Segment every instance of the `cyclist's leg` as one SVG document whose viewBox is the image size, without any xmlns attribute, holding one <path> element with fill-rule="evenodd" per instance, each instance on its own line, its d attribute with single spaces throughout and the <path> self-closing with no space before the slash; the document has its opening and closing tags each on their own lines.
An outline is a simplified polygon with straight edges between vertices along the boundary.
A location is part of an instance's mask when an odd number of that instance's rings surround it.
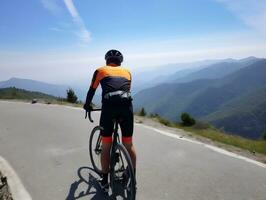
<svg viewBox="0 0 266 200">
<path fill-rule="evenodd" d="M 103 173 L 107 173 L 109 172 L 110 156 L 110 151 L 112 142 L 113 141 L 109 142 L 109 138 L 105 138 L 107 139 L 105 140 L 102 140 L 102 148 L 101 159 L 102 171 Z M 102 138 L 104 139 L 104 137 Z"/>
<path fill-rule="evenodd" d="M 133 134 L 134 122 L 134 117 L 132 105 L 131 103 L 129 106 L 122 107 L 121 112 L 121 116 L 122 120 L 120 123 L 121 130 L 122 134 L 122 142 L 123 144 L 126 148 L 131 158 L 134 169 L 135 171 L 136 167 L 136 153 L 135 148 L 133 144 L 132 138 Z"/>
<path fill-rule="evenodd" d="M 114 125 L 112 119 L 112 110 L 107 106 L 103 106 L 100 120 L 100 126 L 104 128 L 103 129 L 101 132 L 102 140 L 102 147 L 101 160 L 102 170 L 104 174 L 108 173 L 109 172 L 110 156 L 110 150 L 112 143 L 112 139 L 113 127 Z"/>
<path fill-rule="evenodd" d="M 135 148 L 132 141 L 132 137 L 126 138 L 128 137 L 124 137 L 122 140 L 123 145 L 125 146 L 127 150 L 130 155 L 134 169 L 135 172 L 136 166 L 136 153 Z"/>
</svg>

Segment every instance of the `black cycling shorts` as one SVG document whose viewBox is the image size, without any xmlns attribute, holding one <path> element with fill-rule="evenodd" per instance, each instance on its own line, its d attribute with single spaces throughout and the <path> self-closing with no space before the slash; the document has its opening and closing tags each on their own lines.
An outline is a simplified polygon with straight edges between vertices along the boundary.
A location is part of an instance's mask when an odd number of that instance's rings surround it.
<svg viewBox="0 0 266 200">
<path fill-rule="evenodd" d="M 100 120 L 100 125 L 103 129 L 101 132 L 101 136 L 106 137 L 111 137 L 113 133 L 114 129 L 114 119 L 118 119 L 122 134 L 122 137 L 131 137 L 133 134 L 134 119 L 133 108 L 131 101 L 129 104 L 125 105 L 119 105 L 103 104 L 102 106 L 102 110 Z"/>
</svg>

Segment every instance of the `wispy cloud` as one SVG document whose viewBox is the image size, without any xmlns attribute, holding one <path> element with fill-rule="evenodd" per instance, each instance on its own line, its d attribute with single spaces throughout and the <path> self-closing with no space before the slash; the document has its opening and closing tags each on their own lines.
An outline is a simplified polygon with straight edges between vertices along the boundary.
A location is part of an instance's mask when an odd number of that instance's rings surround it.
<svg viewBox="0 0 266 200">
<path fill-rule="evenodd" d="M 83 20 L 80 16 L 72 0 L 41 0 L 42 3 L 44 7 L 45 8 L 55 15 L 61 15 L 63 12 L 64 5 L 66 7 L 72 18 L 75 26 L 77 30 L 73 30 L 73 28 L 72 26 L 70 30 L 70 27 L 54 27 L 50 29 L 53 31 L 70 32 L 75 33 L 82 43 L 86 43 L 87 44 L 91 39 L 91 35 L 90 31 L 88 31 Z"/>
<path fill-rule="evenodd" d="M 264 33 L 266 33 L 266 1 L 264 0 L 215 0 L 217 1 L 224 4 L 228 9 L 236 15 L 242 20 L 249 26 L 255 29 Z"/>
<path fill-rule="evenodd" d="M 42 3 L 44 7 L 45 8 L 55 15 L 57 15 L 61 14 L 62 10 L 62 9 L 59 4 L 61 2 L 57 0 L 41 0 Z"/>
<path fill-rule="evenodd" d="M 90 33 L 87 29 L 83 20 L 80 16 L 75 6 L 74 5 L 72 0 L 64 0 L 64 2 L 69 12 L 73 19 L 73 20 L 77 26 L 78 26 L 79 30 L 77 33 L 78 36 L 83 42 L 87 43 L 89 42 L 91 38 L 91 34 Z"/>
</svg>

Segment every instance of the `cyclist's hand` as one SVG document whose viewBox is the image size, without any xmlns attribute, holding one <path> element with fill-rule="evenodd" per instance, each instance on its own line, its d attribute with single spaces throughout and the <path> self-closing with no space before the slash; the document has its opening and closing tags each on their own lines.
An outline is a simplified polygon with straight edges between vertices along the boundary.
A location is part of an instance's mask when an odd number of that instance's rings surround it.
<svg viewBox="0 0 266 200">
<path fill-rule="evenodd" d="M 89 112 L 94 108 L 89 104 L 85 103 L 83 107 L 85 111 L 86 110 L 88 112 Z"/>
</svg>

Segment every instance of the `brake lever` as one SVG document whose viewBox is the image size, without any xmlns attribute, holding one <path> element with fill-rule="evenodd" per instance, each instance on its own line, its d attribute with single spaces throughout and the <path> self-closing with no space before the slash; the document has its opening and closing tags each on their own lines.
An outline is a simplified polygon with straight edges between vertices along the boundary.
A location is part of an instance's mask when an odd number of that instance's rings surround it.
<svg viewBox="0 0 266 200">
<path fill-rule="evenodd" d="M 85 111 L 85 119 L 88 117 L 88 113 L 89 112 Z"/>
<path fill-rule="evenodd" d="M 85 111 L 85 119 L 88 118 L 89 118 L 90 122 L 92 123 L 95 121 L 92 120 L 91 113 L 93 111 L 101 111 L 101 109 L 92 109 L 94 110 Z"/>
<path fill-rule="evenodd" d="M 93 123 L 94 122 L 91 117 L 91 112 L 90 110 L 88 114 L 90 122 Z"/>
</svg>

